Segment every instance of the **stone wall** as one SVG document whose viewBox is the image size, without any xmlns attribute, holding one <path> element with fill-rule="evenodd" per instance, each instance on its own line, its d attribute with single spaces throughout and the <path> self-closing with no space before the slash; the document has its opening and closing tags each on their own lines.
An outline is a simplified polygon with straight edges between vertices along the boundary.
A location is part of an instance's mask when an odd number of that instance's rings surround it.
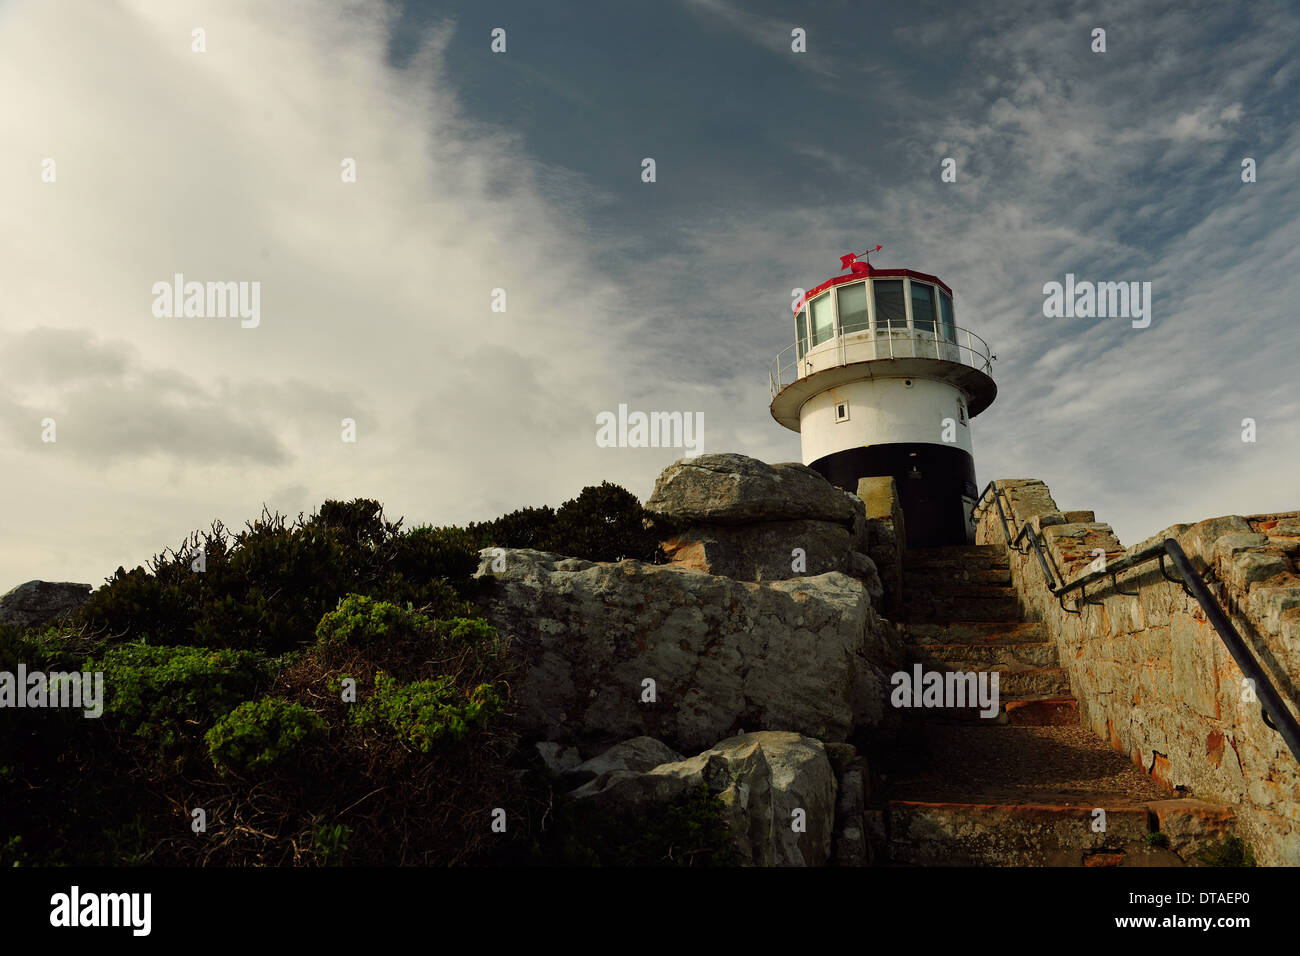
<svg viewBox="0 0 1300 956">
<path fill-rule="evenodd" d="M 1238 815 L 1239 830 L 1263 865 L 1300 865 L 1300 767 L 1278 734 L 1265 724 L 1242 674 L 1195 599 L 1162 575 L 1155 561 L 1093 586 L 1074 614 L 1066 612 L 1051 592 L 1035 554 L 1011 552 L 1012 576 L 1029 619 L 1043 622 L 1067 669 L 1083 723 L 1169 790 L 1230 805 Z M 1300 516 L 1296 513 L 1248 517 L 1228 516 L 1170 528 L 1126 551 L 1107 524 L 1095 521 L 1092 512 L 1061 512 L 1041 480 L 996 481 L 1009 500 L 1014 533 L 1029 522 L 1045 541 L 1065 582 L 1074 581 L 1103 553 L 1108 563 L 1169 537 L 1177 539 L 1287 701 L 1300 701 L 1296 678 L 1300 676 Z M 1005 543 L 997 511 L 990 503 L 978 516 L 977 543 Z M 1077 609 L 1073 594 L 1064 604 Z"/>
</svg>

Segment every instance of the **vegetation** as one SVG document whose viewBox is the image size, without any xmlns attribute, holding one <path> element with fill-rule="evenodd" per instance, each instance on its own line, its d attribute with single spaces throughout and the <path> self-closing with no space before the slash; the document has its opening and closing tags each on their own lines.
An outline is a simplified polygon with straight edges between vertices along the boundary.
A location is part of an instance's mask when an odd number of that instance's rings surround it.
<svg viewBox="0 0 1300 956">
<path fill-rule="evenodd" d="M 633 828 L 549 795 L 562 812 L 538 814 L 539 775 L 522 775 L 511 718 L 509 647 L 479 610 L 478 550 L 487 547 L 531 547 L 593 560 L 662 560 L 645 512 L 631 493 L 605 482 L 554 508 L 527 508 L 469 527 L 400 527 L 372 500 L 326 501 L 316 513 L 293 520 L 266 512 L 234 534 L 218 521 L 130 572 L 121 567 L 72 619 L 39 631 L 0 627 L 0 668 L 103 672 L 104 701 L 100 720 L 69 709 L 11 710 L 0 742 L 0 865 L 315 865 L 527 863 L 700 864 L 726 858 L 716 799 L 702 793 Z M 492 830 L 493 813 L 506 811 L 506 834 Z"/>
</svg>

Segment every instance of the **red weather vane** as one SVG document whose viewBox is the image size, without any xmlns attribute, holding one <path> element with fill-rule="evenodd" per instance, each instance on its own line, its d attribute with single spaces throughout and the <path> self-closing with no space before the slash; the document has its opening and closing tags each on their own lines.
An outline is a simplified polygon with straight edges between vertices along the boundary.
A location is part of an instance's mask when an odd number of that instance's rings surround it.
<svg viewBox="0 0 1300 956">
<path fill-rule="evenodd" d="M 851 253 L 841 256 L 842 269 L 848 269 L 855 274 L 870 274 L 871 267 L 867 257 L 883 248 L 879 244 L 873 248 L 859 254 Z"/>
</svg>

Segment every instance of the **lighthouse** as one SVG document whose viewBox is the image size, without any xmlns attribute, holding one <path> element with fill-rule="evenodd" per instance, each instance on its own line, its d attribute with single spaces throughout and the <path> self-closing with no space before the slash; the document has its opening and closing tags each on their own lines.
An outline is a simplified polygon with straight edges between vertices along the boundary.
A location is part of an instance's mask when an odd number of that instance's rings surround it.
<svg viewBox="0 0 1300 956">
<path fill-rule="evenodd" d="M 794 303 L 795 341 L 774 358 L 770 371 L 771 414 L 778 423 L 801 434 L 802 462 L 845 490 L 855 491 L 861 477 L 893 476 L 898 488 L 909 548 L 974 543 L 972 508 L 978 495 L 969 422 L 996 398 L 990 350 L 983 339 L 957 324 L 952 289 L 936 276 L 907 269 L 882 269 L 871 266 L 868 256 L 883 247 L 841 257 L 843 274 L 814 287 Z"/>
</svg>

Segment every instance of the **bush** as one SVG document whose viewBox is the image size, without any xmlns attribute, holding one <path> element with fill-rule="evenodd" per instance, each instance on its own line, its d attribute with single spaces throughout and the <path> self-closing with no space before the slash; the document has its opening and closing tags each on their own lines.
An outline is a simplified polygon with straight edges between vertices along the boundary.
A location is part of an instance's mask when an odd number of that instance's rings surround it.
<svg viewBox="0 0 1300 956">
<path fill-rule="evenodd" d="M 377 727 L 392 731 L 404 743 L 422 753 L 428 753 L 441 742 L 461 742 L 472 729 L 480 727 L 504 709 L 504 700 L 490 684 L 479 684 L 466 695 L 456 687 L 452 677 L 448 676 L 402 684 L 380 672 L 375 679 L 375 692 L 355 713 L 353 720 L 358 726 Z"/>
<path fill-rule="evenodd" d="M 562 797 L 555 801 L 555 823 L 533 841 L 523 858 L 507 858 L 504 862 L 554 866 L 736 866 L 741 862 L 723 815 L 724 807 L 719 797 L 702 785 L 632 818 L 601 809 L 588 800 Z"/>
<path fill-rule="evenodd" d="M 101 658 L 86 661 L 84 671 L 103 671 L 105 684 L 104 718 L 115 726 L 150 741 L 160 755 L 166 754 L 196 730 L 202 730 L 240 704 L 255 697 L 271 681 L 273 665 L 264 655 L 251 651 L 217 650 L 188 646 L 175 647 L 128 645 L 107 650 Z"/>
<path fill-rule="evenodd" d="M 664 559 L 658 544 L 658 534 L 648 529 L 645 522 L 652 517 L 629 491 L 608 482 L 602 482 L 600 486 L 588 486 L 575 498 L 565 502 L 554 512 L 549 507 L 520 509 L 491 522 L 470 525 L 469 532 L 481 547 L 531 548 L 594 561 L 614 561 L 631 558 L 651 563 L 661 563 Z"/>
<path fill-rule="evenodd" d="M 381 504 L 368 498 L 349 502 L 325 501 L 318 514 L 289 523 L 282 515 L 266 513 L 234 536 L 218 521 L 205 533 L 195 532 L 178 548 L 153 557 L 149 569 L 117 570 L 79 612 L 78 621 L 114 639 L 138 640 L 148 644 L 257 649 L 278 654 L 312 641 L 320 618 L 350 592 L 433 610 L 438 615 L 471 616 L 475 613 L 462 598 L 474 592 L 471 576 L 478 562 L 467 531 L 422 527 L 406 534 L 383 517 Z M 201 572 L 193 567 L 201 554 Z"/>
<path fill-rule="evenodd" d="M 325 727 L 322 719 L 301 705 L 272 696 L 255 701 L 248 701 L 235 708 L 212 727 L 205 737 L 214 765 L 221 771 L 252 772 L 266 769 L 278 763 L 304 743 L 323 732 Z"/>
<path fill-rule="evenodd" d="M 375 641 L 409 637 L 419 632 L 432 630 L 433 622 L 422 614 L 407 610 L 385 601 L 377 601 L 363 595 L 349 594 L 339 602 L 338 607 L 321 618 L 316 632 L 317 640 L 327 644 L 345 644 L 361 646 Z"/>
</svg>

